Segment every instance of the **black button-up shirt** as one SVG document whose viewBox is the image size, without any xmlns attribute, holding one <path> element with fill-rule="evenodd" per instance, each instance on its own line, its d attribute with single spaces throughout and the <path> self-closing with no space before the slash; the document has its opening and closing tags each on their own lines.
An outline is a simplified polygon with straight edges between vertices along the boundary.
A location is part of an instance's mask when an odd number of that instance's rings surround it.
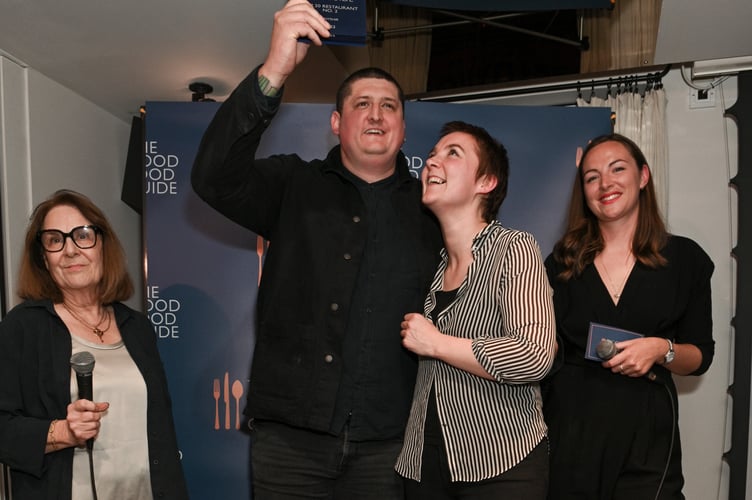
<svg viewBox="0 0 752 500">
<path fill-rule="evenodd" d="M 407 392 L 411 393 L 418 359 L 402 347 L 399 332 L 405 306 L 402 295 L 410 302 L 419 299 L 422 291 L 421 283 L 416 282 L 414 272 L 416 256 L 414 249 L 404 244 L 410 238 L 391 200 L 398 182 L 397 175 L 369 184 L 349 173 L 345 175 L 358 189 L 365 205 L 365 217 L 368 222 L 367 237 L 354 291 L 343 346 L 344 368 L 331 431 L 336 434 L 348 423 L 348 437 L 355 441 L 367 439 L 384 434 L 398 435 L 402 430 L 409 408 Z"/>
</svg>

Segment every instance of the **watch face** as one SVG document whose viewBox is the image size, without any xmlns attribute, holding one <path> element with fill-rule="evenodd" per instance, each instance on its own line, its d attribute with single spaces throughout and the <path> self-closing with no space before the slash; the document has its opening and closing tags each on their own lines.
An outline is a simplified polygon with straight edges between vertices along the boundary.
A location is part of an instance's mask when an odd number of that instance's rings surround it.
<svg viewBox="0 0 752 500">
<path fill-rule="evenodd" d="M 674 359 L 675 353 L 673 343 L 670 339 L 666 339 L 668 343 L 669 348 L 668 352 L 664 355 L 664 364 L 666 364 L 671 363 Z"/>
</svg>

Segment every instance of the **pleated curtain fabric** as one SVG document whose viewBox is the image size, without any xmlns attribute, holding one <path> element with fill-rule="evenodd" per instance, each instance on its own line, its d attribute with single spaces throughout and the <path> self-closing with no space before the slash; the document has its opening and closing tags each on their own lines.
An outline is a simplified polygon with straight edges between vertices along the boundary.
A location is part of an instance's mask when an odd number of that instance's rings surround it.
<svg viewBox="0 0 752 500">
<path fill-rule="evenodd" d="M 604 98 L 592 94 L 589 98 L 577 97 L 577 107 L 607 107 L 612 110 L 614 131 L 631 139 L 641 148 L 648 162 L 655 187 L 658 203 L 665 221 L 668 216 L 668 155 L 666 111 L 667 99 L 665 91 L 660 84 L 646 90 L 641 94 L 637 89 L 612 92 Z"/>
</svg>

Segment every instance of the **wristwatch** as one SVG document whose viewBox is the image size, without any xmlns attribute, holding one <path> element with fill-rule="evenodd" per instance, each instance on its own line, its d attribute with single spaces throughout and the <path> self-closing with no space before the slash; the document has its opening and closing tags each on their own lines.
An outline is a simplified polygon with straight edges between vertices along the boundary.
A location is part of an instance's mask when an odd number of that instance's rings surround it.
<svg viewBox="0 0 752 500">
<path fill-rule="evenodd" d="M 673 343 L 670 339 L 666 339 L 669 345 L 669 349 L 665 355 L 664 356 L 664 365 L 670 363 L 674 360 L 675 354 Z"/>
</svg>

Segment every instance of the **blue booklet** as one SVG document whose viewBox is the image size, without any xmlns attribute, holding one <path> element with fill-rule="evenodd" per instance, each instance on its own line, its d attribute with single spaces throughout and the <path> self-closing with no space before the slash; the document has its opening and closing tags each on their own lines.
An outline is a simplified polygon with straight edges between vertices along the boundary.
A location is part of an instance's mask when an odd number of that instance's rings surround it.
<svg viewBox="0 0 752 500">
<path fill-rule="evenodd" d="M 328 39 L 321 39 L 325 44 L 342 45 L 351 45 L 364 46 L 367 40 L 366 27 L 366 0 L 326 0 L 319 2 L 315 1 L 311 2 L 314 7 L 332 26 L 330 32 L 332 36 Z"/>
<path fill-rule="evenodd" d="M 630 331 L 602 324 L 591 322 L 590 324 L 585 352 L 585 358 L 590 360 L 602 362 L 602 358 L 598 356 L 597 347 L 600 342 L 605 339 L 617 342 L 641 338 L 645 335 Z"/>
</svg>

